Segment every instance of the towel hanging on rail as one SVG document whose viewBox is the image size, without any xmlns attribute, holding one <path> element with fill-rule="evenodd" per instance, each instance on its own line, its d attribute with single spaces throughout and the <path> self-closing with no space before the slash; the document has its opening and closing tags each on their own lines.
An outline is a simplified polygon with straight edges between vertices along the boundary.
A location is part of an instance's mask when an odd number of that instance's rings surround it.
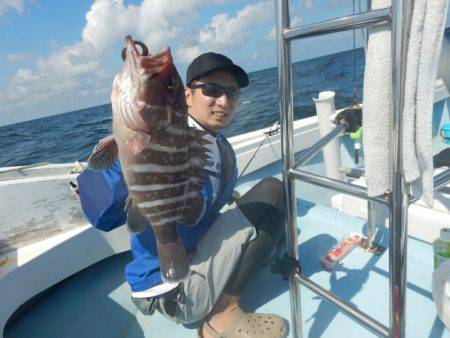
<svg viewBox="0 0 450 338">
<path fill-rule="evenodd" d="M 369 196 L 378 196 L 384 194 L 391 187 L 390 167 L 390 140 L 391 120 L 390 116 L 391 106 L 391 81 L 392 77 L 391 70 L 391 33 L 389 24 L 384 24 L 372 26 L 369 30 L 369 36 L 366 54 L 366 62 L 364 78 L 363 105 L 363 144 L 365 164 L 365 176 Z M 372 0 L 372 9 L 379 9 L 391 6 L 391 0 Z"/>
<path fill-rule="evenodd" d="M 433 100 L 434 90 L 448 0 L 415 0 L 414 5 L 406 69 L 404 110 L 402 116 L 402 166 L 407 183 L 411 183 L 414 194 L 422 196 L 427 204 L 431 205 L 433 201 L 432 120 Z M 366 180 L 369 196 L 378 196 L 391 189 L 391 107 L 391 41 L 390 24 L 373 26 L 369 32 L 369 41 L 367 49 L 364 83 L 363 127 L 364 133 L 363 142 L 365 161 Z M 391 5 L 390 0 L 373 0 L 372 9 L 384 8 Z"/>
<path fill-rule="evenodd" d="M 437 71 L 442 43 L 448 0 L 415 0 L 409 39 L 405 84 L 405 102 L 402 117 L 402 158 L 403 172 L 407 183 L 411 183 L 412 194 L 421 197 L 427 205 L 433 206 L 433 171 L 432 129 L 434 94 Z"/>
</svg>

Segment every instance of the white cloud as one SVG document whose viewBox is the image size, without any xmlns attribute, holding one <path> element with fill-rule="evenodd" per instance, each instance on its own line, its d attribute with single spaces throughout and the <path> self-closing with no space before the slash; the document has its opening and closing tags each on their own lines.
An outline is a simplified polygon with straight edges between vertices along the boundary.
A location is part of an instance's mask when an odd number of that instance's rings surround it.
<svg viewBox="0 0 450 338">
<path fill-rule="evenodd" d="M 252 60 L 257 60 L 259 56 L 260 55 L 256 52 L 252 54 Z"/>
<path fill-rule="evenodd" d="M 50 75 L 54 78 L 74 78 L 88 74 L 95 72 L 100 65 L 101 61 L 101 55 L 97 53 L 97 50 L 93 50 L 90 44 L 83 41 L 84 42 L 78 42 L 71 46 L 62 48 L 58 51 L 54 52 L 46 59 L 38 58 L 36 65 L 39 72 Z"/>
<path fill-rule="evenodd" d="M 275 41 L 276 39 L 276 29 L 274 26 L 269 32 L 266 37 L 268 41 Z M 291 21 L 291 27 L 297 27 L 299 26 L 301 21 L 301 17 L 298 15 L 296 16 L 294 16 Z"/>
<path fill-rule="evenodd" d="M 137 32 L 148 45 L 151 50 L 158 50 L 168 45 L 168 42 L 172 41 L 179 36 L 183 36 L 188 28 L 198 17 L 196 9 L 200 6 L 205 6 L 205 2 L 200 0 L 173 0 L 169 1 L 151 0 L 144 0 L 139 9 Z"/>
<path fill-rule="evenodd" d="M 28 113 L 22 109 L 25 107 L 46 111 L 49 107 L 57 112 L 64 112 L 67 105 L 72 102 L 76 103 L 79 96 L 79 92 L 88 84 L 88 89 L 92 94 L 97 86 L 105 87 L 105 71 L 101 70 L 99 57 L 91 52 L 92 48 L 85 42 L 80 42 L 69 47 L 65 47 L 58 51 L 52 53 L 48 58 L 38 57 L 35 66 L 36 70 L 26 69 L 20 68 L 12 78 L 0 95 L 0 99 L 4 104 L 3 109 L 7 111 L 19 110 Z M 107 83 L 111 82 L 109 75 Z"/>
<path fill-rule="evenodd" d="M 24 9 L 24 0 L 0 0 L 0 15 L 3 15 L 7 11 L 11 9 L 16 11 L 22 14 Z"/>
<path fill-rule="evenodd" d="M 195 57 L 202 53 L 202 51 L 198 45 L 193 45 L 195 46 L 190 46 L 180 47 L 178 48 L 174 51 L 177 59 L 181 62 L 184 63 L 188 63 L 192 61 Z"/>
<path fill-rule="evenodd" d="M 136 25 L 136 20 L 138 17 L 138 8 L 132 5 L 125 7 L 122 0 L 96 0 L 89 11 L 86 15 L 86 24 L 83 29 L 82 34 L 83 41 L 91 45 L 99 53 L 119 40 L 118 39 L 124 37 L 125 32 L 132 33 L 135 31 Z"/>
<path fill-rule="evenodd" d="M 178 64 L 190 62 L 195 56 L 207 50 L 223 51 L 224 48 L 233 48 L 241 45 L 249 39 L 249 32 L 251 28 L 264 23 L 273 18 L 273 3 L 269 0 L 251 4 L 236 12 L 234 16 L 225 13 L 217 14 L 204 27 L 198 27 L 199 16 L 204 7 L 224 4 L 226 0 L 216 0 L 207 2 L 200 0 L 143 0 L 139 5 L 125 5 L 123 0 L 95 0 L 86 15 L 86 21 L 79 40 L 71 45 L 63 45 L 57 41 L 52 41 L 53 51 L 48 57 L 34 56 L 36 60 L 34 67 L 22 68 L 0 88 L 1 110 L 11 116 L 26 111 L 22 107 L 27 107 L 37 113 L 58 113 L 77 108 L 90 97 L 92 102 L 102 103 L 108 101 L 113 76 L 112 72 L 106 70 L 106 63 L 114 56 L 118 58 L 118 51 L 113 48 L 128 34 L 146 43 L 150 50 L 154 52 L 168 45 L 174 47 L 175 60 Z M 0 13 L 11 8 L 21 12 L 26 1 L 0 0 Z M 6 55 L 6 59 L 11 62 L 25 61 L 28 57 L 27 53 Z"/>
<path fill-rule="evenodd" d="M 307 9 L 311 10 L 313 7 L 313 0 L 303 0 L 304 3 Z"/>
<path fill-rule="evenodd" d="M 19 85 L 28 83 L 28 82 L 37 80 L 38 78 L 38 76 L 34 75 L 30 69 L 27 69 L 19 68 L 18 72 L 15 74 L 12 81 L 17 84 Z"/>
<path fill-rule="evenodd" d="M 16 53 L 6 54 L 5 56 L 5 60 L 9 62 L 16 63 L 28 61 L 33 59 L 33 54 L 30 52 L 24 52 L 22 53 Z"/>
<path fill-rule="evenodd" d="M 273 3 L 270 1 L 262 1 L 257 3 L 248 5 L 241 10 L 236 12 L 236 16 L 231 16 L 227 13 L 221 13 L 213 16 L 210 22 L 209 22 L 192 36 L 186 39 L 185 43 L 177 49 L 176 54 L 177 59 L 186 63 L 191 61 L 191 59 L 202 52 L 211 51 L 223 52 L 223 50 L 241 46 L 248 41 L 250 34 L 249 30 L 255 26 L 263 24 L 269 20 L 273 19 Z"/>
<path fill-rule="evenodd" d="M 276 38 L 276 28 L 274 28 L 276 27 L 272 28 L 269 32 L 267 36 L 267 39 L 270 41 L 274 41 Z"/>
<path fill-rule="evenodd" d="M 23 107 L 33 107 L 38 110 L 51 109 L 54 113 L 67 111 L 69 102 L 79 103 L 81 97 L 99 95 L 100 103 L 108 101 L 113 75 L 105 69 L 105 64 L 113 52 L 113 47 L 127 35 L 131 34 L 145 41 L 151 51 L 155 51 L 159 48 L 174 41 L 184 30 L 184 25 L 191 23 L 196 19 L 195 8 L 205 4 L 198 0 L 175 0 L 169 1 L 145 0 L 139 5 L 124 5 L 123 0 L 96 0 L 86 14 L 86 22 L 82 30 L 81 39 L 72 45 L 62 46 L 56 41 L 51 42 L 54 50 L 48 57 L 35 56 L 36 60 L 34 69 L 19 69 L 6 85 L 0 88 L 0 99 L 3 111 L 8 111 L 9 116 L 14 111 L 23 111 Z M 24 1 L 0 0 L 0 10 L 12 8 L 22 12 Z M 6 60 L 13 62 L 23 61 L 28 58 L 28 53 L 7 55 Z M 187 50 L 188 55 L 192 56 L 196 53 L 195 49 Z"/>
<path fill-rule="evenodd" d="M 235 17 L 231 17 L 231 19 L 227 13 L 222 13 L 217 15 L 212 18 L 211 22 L 206 25 L 200 32 L 199 37 L 199 41 L 201 45 L 207 45 L 214 49 L 219 48 L 242 44 L 248 39 L 249 35 L 248 29 L 253 26 L 265 22 L 273 17 L 273 3 L 264 1 L 255 4 L 249 5 L 240 11 L 238 11 Z"/>
<path fill-rule="evenodd" d="M 300 24 L 301 20 L 301 16 L 300 15 L 296 15 L 291 19 L 290 26 L 294 28 L 294 27 L 298 27 Z"/>
</svg>

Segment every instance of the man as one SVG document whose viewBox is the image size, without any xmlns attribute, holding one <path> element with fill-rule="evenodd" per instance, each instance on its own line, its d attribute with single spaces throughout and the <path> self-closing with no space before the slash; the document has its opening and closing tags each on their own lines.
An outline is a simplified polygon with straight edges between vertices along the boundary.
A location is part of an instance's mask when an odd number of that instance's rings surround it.
<svg viewBox="0 0 450 338">
<path fill-rule="evenodd" d="M 287 331 L 283 319 L 275 315 L 244 313 L 239 306 L 238 300 L 246 282 L 257 268 L 268 259 L 284 232 L 283 220 L 284 194 L 281 182 L 271 177 L 260 182 L 225 211 L 219 212 L 230 200 L 236 182 L 237 170 L 234 151 L 226 139 L 219 131 L 231 122 L 236 111 L 240 88 L 248 86 L 249 80 L 245 71 L 223 55 L 214 53 L 205 53 L 196 58 L 188 67 L 185 92 L 190 126 L 209 132 L 205 137 L 210 141 L 209 147 L 211 159 L 205 165 L 206 184 L 202 191 L 206 206 L 203 215 L 194 227 L 179 226 L 180 238 L 188 254 L 191 266 L 191 275 L 181 283 L 164 283 L 161 278 L 154 236 L 150 226 L 140 233 L 132 235 L 131 246 L 133 261 L 126 266 L 126 278 L 131 288 L 133 301 L 143 314 L 150 315 L 156 310 L 177 323 L 191 323 L 203 320 L 199 332 L 199 337 L 235 337 L 284 337 Z M 114 167 L 101 173 L 88 171 L 79 176 L 80 197 L 86 217 L 95 227 L 107 231 L 124 223 L 126 219 L 123 206 L 127 194 L 119 162 Z M 92 186 L 100 190 L 107 188 L 109 196 L 106 203 L 96 203 Z"/>
</svg>

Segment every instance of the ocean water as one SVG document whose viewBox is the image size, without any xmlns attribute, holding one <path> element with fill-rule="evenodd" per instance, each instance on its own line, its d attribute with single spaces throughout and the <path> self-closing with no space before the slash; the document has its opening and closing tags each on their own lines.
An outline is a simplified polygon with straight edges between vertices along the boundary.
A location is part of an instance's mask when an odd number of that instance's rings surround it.
<svg viewBox="0 0 450 338">
<path fill-rule="evenodd" d="M 111 103 L 98 106 L 38 119 L 0 127 L 0 167 L 32 164 L 44 162 L 59 163 L 79 161 L 85 161 L 98 140 L 111 133 Z M 314 115 L 315 111 L 312 97 L 318 97 L 318 93 L 325 90 L 332 90 L 336 92 L 335 103 L 337 108 L 342 108 L 353 103 L 354 98 L 362 101 L 362 86 L 365 60 L 363 49 L 357 49 L 299 62 L 293 64 L 293 75 L 294 111 L 296 120 Z M 270 126 L 279 119 L 278 106 L 278 77 L 277 68 L 271 68 L 250 73 L 250 85 L 242 90 L 239 100 L 239 107 L 234 120 L 222 133 L 229 137 Z M 354 67 L 354 55 L 356 55 L 356 67 Z M 356 82 L 354 75 L 356 71 Z"/>
</svg>

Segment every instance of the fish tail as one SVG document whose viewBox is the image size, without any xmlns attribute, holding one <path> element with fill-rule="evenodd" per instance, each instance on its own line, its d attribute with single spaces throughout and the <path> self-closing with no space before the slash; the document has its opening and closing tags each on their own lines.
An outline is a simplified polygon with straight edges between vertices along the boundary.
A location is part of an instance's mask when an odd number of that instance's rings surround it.
<svg viewBox="0 0 450 338">
<path fill-rule="evenodd" d="M 179 237 L 176 223 L 174 222 L 171 224 L 167 224 L 163 226 L 157 226 L 153 227 L 156 239 L 158 255 L 161 271 L 163 281 L 173 283 L 182 281 L 188 277 L 190 273 L 190 266 L 185 249 L 184 248 Z"/>
<path fill-rule="evenodd" d="M 162 278 L 165 282 L 173 283 L 182 281 L 188 277 L 190 273 L 190 267 L 188 259 L 184 248 L 180 242 L 176 243 L 167 243 L 158 245 L 158 256 L 160 263 Z"/>
</svg>

